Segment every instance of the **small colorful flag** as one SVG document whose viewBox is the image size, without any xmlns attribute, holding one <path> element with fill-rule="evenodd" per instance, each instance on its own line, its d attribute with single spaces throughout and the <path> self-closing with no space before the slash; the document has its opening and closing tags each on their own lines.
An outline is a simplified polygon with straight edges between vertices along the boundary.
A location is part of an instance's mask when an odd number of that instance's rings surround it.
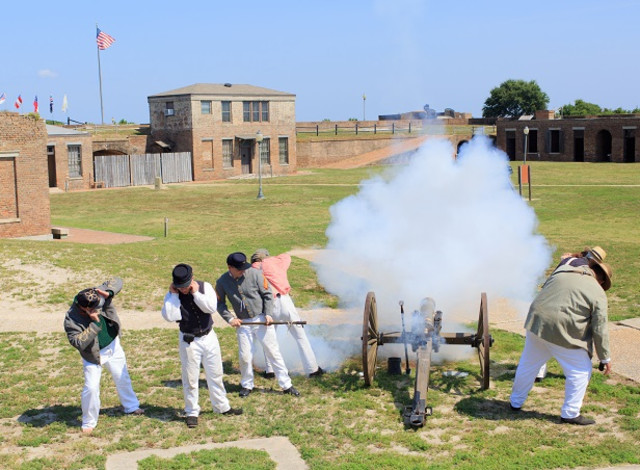
<svg viewBox="0 0 640 470">
<path fill-rule="evenodd" d="M 61 108 L 63 112 L 66 112 L 68 107 L 67 95 L 65 94 L 63 98 L 62 108 Z"/>
<path fill-rule="evenodd" d="M 6 96 L 4 92 L 0 94 L 0 104 L 1 104 L 6 100 Z"/>
<path fill-rule="evenodd" d="M 37 94 L 34 99 L 33 105 L 34 107 L 34 113 L 38 113 L 38 101 Z"/>
<path fill-rule="evenodd" d="M 21 95 L 19 95 L 14 104 L 15 108 L 18 109 L 20 108 L 23 102 Z"/>
<path fill-rule="evenodd" d="M 50 113 L 53 113 L 53 99 L 52 95 L 50 95 L 50 99 L 49 104 Z"/>
<path fill-rule="evenodd" d="M 111 46 L 115 41 L 115 39 L 111 36 L 105 33 L 98 28 L 97 29 L 97 43 L 99 50 L 104 50 Z"/>
</svg>

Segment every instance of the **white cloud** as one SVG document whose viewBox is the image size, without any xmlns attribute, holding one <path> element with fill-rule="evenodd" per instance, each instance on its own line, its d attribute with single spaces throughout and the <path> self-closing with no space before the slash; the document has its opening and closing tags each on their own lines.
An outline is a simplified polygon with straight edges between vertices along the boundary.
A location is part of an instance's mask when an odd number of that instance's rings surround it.
<svg viewBox="0 0 640 470">
<path fill-rule="evenodd" d="M 39 77 L 46 78 L 55 78 L 59 75 L 57 73 L 49 69 L 42 69 L 37 71 L 37 73 Z"/>
</svg>

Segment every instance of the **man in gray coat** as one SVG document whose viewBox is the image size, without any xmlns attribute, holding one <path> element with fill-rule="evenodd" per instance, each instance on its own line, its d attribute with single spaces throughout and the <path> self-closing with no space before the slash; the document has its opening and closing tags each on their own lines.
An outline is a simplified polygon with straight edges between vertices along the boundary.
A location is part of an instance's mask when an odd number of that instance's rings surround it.
<svg viewBox="0 0 640 470">
<path fill-rule="evenodd" d="M 215 289 L 217 296 L 217 310 L 224 320 L 236 329 L 239 351 L 239 358 L 241 373 L 241 386 L 240 397 L 245 398 L 251 393 L 254 387 L 254 376 L 252 363 L 254 341 L 258 340 L 262 346 L 266 357 L 273 366 L 277 381 L 285 394 L 296 396 L 301 395 L 293 386 L 277 342 L 276 332 L 273 326 L 268 324 L 272 323 L 273 300 L 271 290 L 261 271 L 253 267 L 247 262 L 246 255 L 240 252 L 234 252 L 227 257 L 228 272 L 224 273 L 217 281 Z M 235 315 L 230 312 L 227 305 L 227 298 L 231 303 Z"/>
<path fill-rule="evenodd" d="M 580 411 L 592 371 L 592 357 L 594 348 L 600 362 L 600 369 L 609 374 L 611 370 L 607 311 L 608 307 L 605 291 L 611 287 L 611 269 L 606 263 L 592 257 L 566 259 L 549 277 L 532 303 L 525 323 L 526 335 L 525 346 L 517 368 L 509 404 L 514 411 L 519 411 L 532 387 L 539 369 L 549 358 L 554 357 L 562 368 L 566 378 L 565 398 L 561 411 L 561 422 L 570 424 L 583 425 L 595 424 L 594 420 L 583 417 Z"/>
<path fill-rule="evenodd" d="M 89 435 L 97 425 L 100 408 L 100 380 L 103 366 L 110 372 L 114 380 L 120 400 L 126 414 L 139 415 L 144 413 L 133 390 L 127 367 L 125 354 L 120 344 L 120 321 L 115 308 L 112 304 L 112 298 L 121 291 L 124 282 L 119 278 L 114 278 L 95 288 L 84 289 L 77 294 L 64 319 L 64 327 L 69 341 L 80 353 L 83 362 L 84 384 L 81 396 L 82 414 L 82 432 Z"/>
</svg>

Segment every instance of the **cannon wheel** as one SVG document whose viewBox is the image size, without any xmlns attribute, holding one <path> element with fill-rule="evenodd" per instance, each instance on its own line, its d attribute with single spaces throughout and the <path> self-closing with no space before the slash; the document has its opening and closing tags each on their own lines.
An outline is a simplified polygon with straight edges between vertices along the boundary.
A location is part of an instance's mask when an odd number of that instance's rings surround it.
<svg viewBox="0 0 640 470">
<path fill-rule="evenodd" d="M 490 356 L 491 338 L 489 334 L 489 326 L 488 315 L 487 298 L 486 293 L 482 293 L 479 315 L 477 334 L 477 338 L 479 338 L 478 347 L 477 345 L 481 369 L 482 379 L 482 390 L 488 389 L 490 384 L 490 376 L 489 372 L 490 368 Z"/>
<path fill-rule="evenodd" d="M 377 306 L 374 292 L 369 292 L 366 297 L 363 315 L 362 353 L 364 381 L 366 385 L 370 386 L 374 380 L 377 356 L 378 342 Z"/>
</svg>

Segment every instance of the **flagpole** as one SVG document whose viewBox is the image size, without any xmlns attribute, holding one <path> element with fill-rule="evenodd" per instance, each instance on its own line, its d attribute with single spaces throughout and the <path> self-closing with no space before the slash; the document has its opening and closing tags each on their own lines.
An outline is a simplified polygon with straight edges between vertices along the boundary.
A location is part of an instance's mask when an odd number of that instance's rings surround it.
<svg viewBox="0 0 640 470">
<path fill-rule="evenodd" d="M 101 118 L 101 124 L 104 125 L 103 99 L 102 94 L 102 82 L 101 75 L 100 54 L 100 49 L 98 44 L 96 42 L 97 50 L 98 63 L 99 77 L 99 84 L 100 96 Z M 96 31 L 98 30 L 98 26 L 96 23 Z"/>
</svg>

